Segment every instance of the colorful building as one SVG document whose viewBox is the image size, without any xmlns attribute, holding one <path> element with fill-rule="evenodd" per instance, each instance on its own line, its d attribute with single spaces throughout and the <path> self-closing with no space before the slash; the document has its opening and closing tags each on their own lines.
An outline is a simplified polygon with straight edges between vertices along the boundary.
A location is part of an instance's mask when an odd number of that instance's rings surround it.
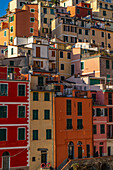
<svg viewBox="0 0 113 170">
<path fill-rule="evenodd" d="M 23 76 L 21 76 L 19 68 L 9 67 L 3 66 L 5 67 L 0 67 L 0 169 L 16 169 L 21 168 L 25 170 L 28 169 L 29 165 L 29 108 L 29 88 L 30 90 L 29 81 Z"/>
</svg>

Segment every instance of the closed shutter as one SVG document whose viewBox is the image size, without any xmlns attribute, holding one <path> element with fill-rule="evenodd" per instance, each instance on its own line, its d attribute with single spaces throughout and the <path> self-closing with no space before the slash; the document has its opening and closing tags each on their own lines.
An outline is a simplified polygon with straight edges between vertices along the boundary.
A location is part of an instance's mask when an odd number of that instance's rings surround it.
<svg viewBox="0 0 113 170">
<path fill-rule="evenodd" d="M 40 47 L 36 47 L 36 57 L 40 57 Z"/>
</svg>

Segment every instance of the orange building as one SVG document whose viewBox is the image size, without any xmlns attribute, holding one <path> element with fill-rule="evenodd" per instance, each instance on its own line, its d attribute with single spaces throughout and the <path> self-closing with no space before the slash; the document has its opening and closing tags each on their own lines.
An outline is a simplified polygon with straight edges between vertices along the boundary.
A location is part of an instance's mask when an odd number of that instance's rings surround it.
<svg viewBox="0 0 113 170">
<path fill-rule="evenodd" d="M 56 129 L 55 136 L 55 153 L 54 161 L 55 167 L 60 168 L 62 167 L 62 163 L 67 163 L 65 162 L 69 159 L 74 159 L 79 158 L 92 157 L 93 155 L 93 144 L 92 125 L 92 99 L 87 97 L 89 96 L 87 95 L 85 91 L 82 95 L 77 95 L 81 93 L 73 91 L 73 95 L 70 98 L 68 94 L 67 97 L 62 96 L 58 97 L 55 97 L 55 131 Z"/>
<path fill-rule="evenodd" d="M 7 21 L 2 22 L 0 34 L 0 37 L 2 37 L 2 39 L 0 39 L 0 45 L 6 45 L 10 44 L 13 45 L 14 43 L 14 38 L 17 37 L 25 37 L 34 36 L 38 36 L 38 5 L 36 4 L 25 4 L 22 9 L 15 9 L 15 12 L 13 13 L 9 12 L 9 16 L 7 20 Z"/>
</svg>

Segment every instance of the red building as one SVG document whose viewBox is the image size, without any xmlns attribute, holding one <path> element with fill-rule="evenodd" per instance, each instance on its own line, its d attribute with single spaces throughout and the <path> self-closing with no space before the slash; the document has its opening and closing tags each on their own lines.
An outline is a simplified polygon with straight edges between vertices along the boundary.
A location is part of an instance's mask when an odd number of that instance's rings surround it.
<svg viewBox="0 0 113 170">
<path fill-rule="evenodd" d="M 9 67 L 3 66 L 5 67 L 0 67 L 0 168 L 7 169 L 18 168 L 27 169 L 29 165 L 29 113 L 29 82 L 25 77 L 21 76 L 19 68 Z"/>
</svg>

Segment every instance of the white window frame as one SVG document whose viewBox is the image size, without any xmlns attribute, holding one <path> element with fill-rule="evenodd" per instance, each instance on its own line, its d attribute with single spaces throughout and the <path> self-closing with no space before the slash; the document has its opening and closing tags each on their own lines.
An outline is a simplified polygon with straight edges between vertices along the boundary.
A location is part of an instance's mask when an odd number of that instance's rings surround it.
<svg viewBox="0 0 113 170">
<path fill-rule="evenodd" d="M 30 27 L 30 33 L 34 33 L 34 28 L 33 27 Z M 31 32 L 31 28 L 33 29 L 33 32 Z"/>
<path fill-rule="evenodd" d="M 0 105 L 1 106 L 6 106 L 7 108 L 7 117 L 5 118 L 0 118 L 0 119 L 4 119 L 8 118 L 8 105 Z"/>
<path fill-rule="evenodd" d="M 8 95 L 8 83 L 0 83 L 0 85 L 3 84 L 7 84 L 7 97 Z"/>
<path fill-rule="evenodd" d="M 23 119 L 26 118 L 26 105 L 18 105 L 18 106 L 17 118 Z M 24 106 L 25 108 L 25 117 L 24 118 L 20 118 L 19 115 L 19 108 L 20 106 Z"/>
<path fill-rule="evenodd" d="M 35 18 L 34 17 L 30 17 L 30 23 L 34 23 L 35 22 Z M 34 18 L 34 21 L 31 21 L 31 18 Z"/>
<path fill-rule="evenodd" d="M 25 85 L 25 96 L 19 96 L 18 93 L 19 95 L 18 87 L 17 89 L 17 96 L 20 97 L 25 97 L 26 95 L 26 84 L 21 83 L 23 84 L 19 83 L 18 82 L 17 86 L 21 85 Z"/>
<path fill-rule="evenodd" d="M 26 139 L 26 127 L 19 127 L 17 129 L 17 141 L 25 141 Z M 18 129 L 23 129 L 24 128 L 25 130 L 25 139 L 23 140 L 19 140 L 18 137 Z"/>
<path fill-rule="evenodd" d="M 7 128 L 0 128 L 1 129 L 6 129 L 6 140 L 7 142 L 7 137 L 8 139 L 7 134 Z M 0 141 L 0 142 L 4 142 L 5 141 Z"/>
</svg>

